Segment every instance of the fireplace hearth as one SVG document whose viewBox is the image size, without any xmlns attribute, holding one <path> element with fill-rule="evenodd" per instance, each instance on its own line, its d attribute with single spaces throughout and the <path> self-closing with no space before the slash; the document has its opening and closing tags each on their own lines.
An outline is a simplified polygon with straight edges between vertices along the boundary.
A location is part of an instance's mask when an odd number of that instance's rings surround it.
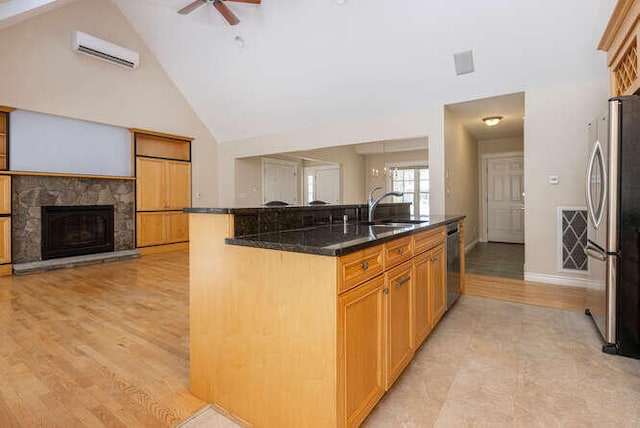
<svg viewBox="0 0 640 428">
<path fill-rule="evenodd" d="M 42 228 L 42 245 L 41 252 L 43 260 L 107 252 L 114 252 L 114 205 L 81 205 L 79 206 L 41 206 Z"/>
</svg>

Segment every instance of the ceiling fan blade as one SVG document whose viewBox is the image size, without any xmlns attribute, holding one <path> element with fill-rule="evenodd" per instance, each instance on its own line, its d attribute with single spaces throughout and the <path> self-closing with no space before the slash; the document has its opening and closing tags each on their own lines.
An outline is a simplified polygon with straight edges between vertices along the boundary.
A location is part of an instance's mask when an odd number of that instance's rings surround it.
<svg viewBox="0 0 640 428">
<path fill-rule="evenodd" d="M 260 4 L 261 2 L 261 0 L 224 0 L 227 1 L 238 2 L 243 3 Z"/>
<path fill-rule="evenodd" d="M 178 11 L 179 14 L 185 15 L 190 13 L 194 10 L 203 5 L 206 4 L 206 0 L 197 0 Z"/>
<path fill-rule="evenodd" d="M 214 6 L 222 15 L 228 22 L 231 25 L 235 25 L 239 23 L 240 22 L 236 15 L 220 0 L 218 0 L 214 2 Z"/>
</svg>

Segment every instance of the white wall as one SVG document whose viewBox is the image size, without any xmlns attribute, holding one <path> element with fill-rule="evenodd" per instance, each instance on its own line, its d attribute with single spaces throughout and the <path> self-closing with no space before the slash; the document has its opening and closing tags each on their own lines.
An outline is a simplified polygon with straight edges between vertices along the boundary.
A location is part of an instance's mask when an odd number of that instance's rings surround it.
<svg viewBox="0 0 640 428">
<path fill-rule="evenodd" d="M 250 158 L 237 159 L 235 162 L 235 182 L 236 192 L 235 206 L 240 207 L 257 207 L 262 205 L 262 157 L 252 157 Z"/>
<path fill-rule="evenodd" d="M 478 140 L 478 155 L 480 156 L 484 154 L 494 153 L 515 152 L 520 152 L 524 150 L 524 137 L 515 137 L 509 138 L 483 140 Z"/>
<path fill-rule="evenodd" d="M 288 134 L 272 135 L 227 143 L 219 144 L 219 155 L 218 164 L 220 180 L 219 190 L 221 206 L 233 206 L 235 199 L 235 188 L 227 182 L 223 182 L 222 177 L 235 177 L 235 158 L 307 150 L 377 141 L 411 138 L 429 137 L 429 150 L 431 197 L 431 209 L 433 213 L 444 213 L 443 185 L 444 181 L 443 118 L 443 108 L 439 106 L 430 109 L 361 121 L 318 128 L 299 130 Z"/>
<path fill-rule="evenodd" d="M 386 191 L 390 191 L 387 178 L 383 176 L 382 171 L 386 164 L 393 163 L 401 163 L 414 162 L 415 165 L 428 165 L 428 152 L 425 140 L 425 150 L 416 150 L 401 152 L 384 153 L 367 155 L 366 158 L 366 196 L 374 187 L 383 187 Z M 380 173 L 378 177 L 371 176 L 371 169 L 376 168 Z"/>
<path fill-rule="evenodd" d="M 478 238 L 478 213 L 479 209 L 478 186 L 478 143 L 471 135 L 452 111 L 445 107 L 444 112 L 445 175 L 445 189 L 446 194 L 445 199 L 446 212 L 450 214 L 459 214 L 466 215 L 465 224 L 465 245 L 473 244 Z"/>
<path fill-rule="evenodd" d="M 0 30 L 0 104 L 27 110 L 80 119 L 128 128 L 133 127 L 196 137 L 193 146 L 193 193 L 201 193 L 201 198 L 193 201 L 195 206 L 211 206 L 217 203 L 218 192 L 216 171 L 217 157 L 217 143 L 134 30 L 117 8 L 108 0 L 81 0 Z M 72 52 L 71 47 L 71 36 L 74 29 L 92 34 L 141 53 L 141 67 L 137 70 L 130 70 Z"/>
<path fill-rule="evenodd" d="M 342 177 L 341 183 L 342 187 L 341 191 L 342 201 L 343 204 L 353 204 L 362 203 L 367 199 L 363 196 L 365 192 L 365 157 L 357 153 L 353 147 L 342 147 L 341 146 L 312 150 L 289 153 L 289 155 L 332 163 L 340 164 Z"/>
<path fill-rule="evenodd" d="M 551 276 L 550 280 L 562 279 L 566 283 L 581 285 L 585 275 L 559 273 L 557 239 L 557 206 L 584 206 L 584 181 L 588 150 L 587 124 L 595 117 L 606 112 L 606 103 L 608 96 L 608 79 L 597 79 L 553 87 L 535 88 L 527 91 L 525 99 L 526 120 L 525 125 L 525 190 L 526 194 L 525 229 L 525 278 L 545 281 L 545 276 Z M 548 180 L 549 175 L 559 175 L 559 185 L 549 185 Z"/>
</svg>

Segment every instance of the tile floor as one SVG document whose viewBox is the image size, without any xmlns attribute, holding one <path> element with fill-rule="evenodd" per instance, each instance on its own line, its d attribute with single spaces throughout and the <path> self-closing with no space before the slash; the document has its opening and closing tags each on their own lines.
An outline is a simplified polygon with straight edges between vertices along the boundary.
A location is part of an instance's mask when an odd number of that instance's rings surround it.
<svg viewBox="0 0 640 428">
<path fill-rule="evenodd" d="M 467 273 L 518 279 L 524 279 L 523 269 L 524 265 L 524 245 L 520 244 L 496 243 L 478 243 L 473 249 L 466 254 L 465 265 Z"/>
<path fill-rule="evenodd" d="M 417 352 L 413 361 L 363 424 L 364 428 L 417 427 L 640 427 L 640 360 L 606 355 L 600 351 L 600 339 L 590 319 L 580 312 L 564 311 L 463 295 Z M 182 425 L 189 428 L 216 427 L 230 427 L 229 422 L 211 418 Z"/>
</svg>

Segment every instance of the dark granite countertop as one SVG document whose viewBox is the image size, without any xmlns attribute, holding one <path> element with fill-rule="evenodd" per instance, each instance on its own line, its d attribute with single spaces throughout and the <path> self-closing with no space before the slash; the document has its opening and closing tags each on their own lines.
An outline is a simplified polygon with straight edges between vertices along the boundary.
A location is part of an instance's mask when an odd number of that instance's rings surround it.
<svg viewBox="0 0 640 428">
<path fill-rule="evenodd" d="M 459 215 L 431 215 L 424 223 L 393 227 L 376 225 L 368 226 L 357 223 L 336 223 L 329 225 L 241 236 L 224 239 L 227 244 L 305 253 L 327 256 L 341 256 L 398 238 L 461 220 L 466 217 Z M 209 213 L 232 213 L 229 211 L 205 211 Z M 203 212 L 196 209 L 192 209 L 188 212 Z"/>
<path fill-rule="evenodd" d="M 238 207 L 214 208 L 205 207 L 201 208 L 193 207 L 183 209 L 184 212 L 189 213 L 216 214 L 239 214 L 254 213 L 258 211 L 269 212 L 289 212 L 313 210 L 318 211 L 324 211 L 330 209 L 367 208 L 368 204 L 339 204 L 335 205 L 327 204 L 325 205 L 294 205 L 278 206 Z M 383 203 L 378 204 L 378 207 L 385 207 L 399 205 L 398 203 Z"/>
</svg>

